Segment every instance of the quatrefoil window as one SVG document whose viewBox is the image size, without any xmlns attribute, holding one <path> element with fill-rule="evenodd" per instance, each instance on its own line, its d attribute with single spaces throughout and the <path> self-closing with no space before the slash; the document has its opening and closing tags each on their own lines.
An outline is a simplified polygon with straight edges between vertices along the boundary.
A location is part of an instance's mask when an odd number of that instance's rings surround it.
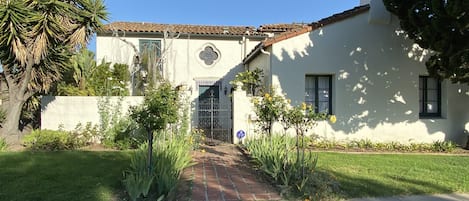
<svg viewBox="0 0 469 201">
<path fill-rule="evenodd" d="M 210 65 L 214 64 L 214 63 L 219 57 L 219 55 L 213 47 L 209 46 L 207 46 L 199 53 L 199 57 L 206 65 Z"/>
</svg>

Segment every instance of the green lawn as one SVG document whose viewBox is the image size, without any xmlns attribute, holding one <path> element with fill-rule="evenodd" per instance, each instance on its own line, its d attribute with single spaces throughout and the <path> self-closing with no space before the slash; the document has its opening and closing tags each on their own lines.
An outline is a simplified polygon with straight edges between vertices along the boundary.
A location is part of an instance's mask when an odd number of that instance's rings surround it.
<svg viewBox="0 0 469 201">
<path fill-rule="evenodd" d="M 123 194 L 122 181 L 122 171 L 129 166 L 130 152 L 115 151 L 109 152 L 68 151 L 64 152 L 14 152 L 0 153 L 0 201 L 30 200 L 39 201 L 43 200 L 52 201 L 77 201 L 81 200 L 94 201 L 105 201 L 114 200 Z M 321 171 L 326 171 L 334 175 L 339 182 L 347 198 L 355 197 L 384 196 L 411 194 L 445 193 L 454 192 L 469 192 L 469 156 L 431 155 L 399 154 L 356 154 L 334 153 L 319 153 L 319 159 L 318 166 Z"/>
<path fill-rule="evenodd" d="M 121 182 L 122 178 L 122 171 L 128 167 L 130 162 L 130 152 L 120 152 L 116 151 L 110 152 L 64 151 L 66 152 L 14 152 L 0 153 L 0 201 L 21 201 L 28 200 L 40 201 L 44 200 L 51 201 L 105 201 L 114 200 L 123 194 L 123 190 Z"/>
<path fill-rule="evenodd" d="M 431 194 L 436 193 L 469 192 L 469 156 L 433 155 L 399 154 L 357 154 L 335 153 L 319 153 L 319 157 L 318 166 L 319 170 L 331 173 L 340 183 L 341 188 L 344 192 L 346 198 L 361 197 L 372 197 L 413 194 Z"/>
</svg>

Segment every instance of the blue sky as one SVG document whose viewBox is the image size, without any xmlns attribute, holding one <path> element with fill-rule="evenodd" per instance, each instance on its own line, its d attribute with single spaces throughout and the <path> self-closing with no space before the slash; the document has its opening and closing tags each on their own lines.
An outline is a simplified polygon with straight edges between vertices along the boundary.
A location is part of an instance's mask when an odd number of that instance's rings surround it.
<svg viewBox="0 0 469 201">
<path fill-rule="evenodd" d="M 139 22 L 147 22 L 169 24 L 185 24 L 208 25 L 225 25 L 258 26 L 264 24 L 303 22 L 308 23 L 316 21 L 320 19 L 352 8 L 359 5 L 359 0 L 304 0 L 276 1 L 254 0 L 197 0 L 193 1 L 149 0 L 104 0 L 109 14 L 110 22 L 120 21 Z M 90 42 L 89 49 L 95 52 L 95 40 Z"/>
</svg>

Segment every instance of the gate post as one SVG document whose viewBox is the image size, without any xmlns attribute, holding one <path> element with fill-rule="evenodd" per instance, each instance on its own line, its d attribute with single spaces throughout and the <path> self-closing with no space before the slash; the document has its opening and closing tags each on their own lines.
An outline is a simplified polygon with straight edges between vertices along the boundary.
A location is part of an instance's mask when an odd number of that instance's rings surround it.
<svg viewBox="0 0 469 201">
<path fill-rule="evenodd" d="M 249 121 L 249 117 L 253 112 L 253 104 L 251 101 L 252 97 L 248 97 L 245 90 L 244 92 L 242 89 L 238 82 L 235 90 L 232 95 L 233 99 L 232 105 L 233 103 L 233 121 L 232 138 L 234 144 L 239 144 L 240 142 L 239 138 L 236 137 L 236 133 L 240 130 L 246 131 L 246 137 L 243 139 L 250 138 L 253 133 L 247 128 L 250 128 Z"/>
</svg>

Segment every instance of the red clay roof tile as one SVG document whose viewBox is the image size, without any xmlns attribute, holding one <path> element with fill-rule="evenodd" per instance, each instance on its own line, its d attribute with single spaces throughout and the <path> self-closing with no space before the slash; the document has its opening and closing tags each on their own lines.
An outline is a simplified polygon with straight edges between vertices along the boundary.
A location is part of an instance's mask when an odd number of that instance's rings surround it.
<svg viewBox="0 0 469 201">
<path fill-rule="evenodd" d="M 197 25 L 166 24 L 149 23 L 141 22 L 112 22 L 112 23 L 104 25 L 103 30 L 106 32 L 118 31 L 146 33 L 162 33 L 168 31 L 178 33 L 196 34 L 221 35 L 245 35 L 248 30 L 250 35 L 264 35 L 257 32 L 255 27 L 249 26 L 219 26 Z"/>
<path fill-rule="evenodd" d="M 260 26 L 257 30 L 260 32 L 282 32 L 289 31 L 295 29 L 305 27 L 309 25 L 305 23 L 293 23 L 291 24 L 265 24 Z"/>
</svg>

